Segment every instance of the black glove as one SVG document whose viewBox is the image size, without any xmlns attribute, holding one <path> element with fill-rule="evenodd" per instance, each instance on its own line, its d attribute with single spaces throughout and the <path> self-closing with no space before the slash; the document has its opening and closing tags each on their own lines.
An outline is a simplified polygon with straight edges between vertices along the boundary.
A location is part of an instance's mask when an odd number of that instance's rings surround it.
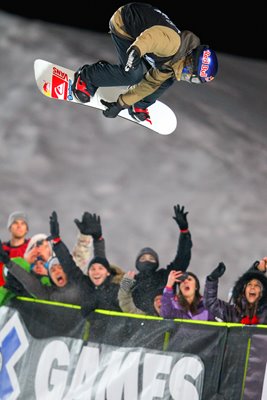
<svg viewBox="0 0 267 400">
<path fill-rule="evenodd" d="M 116 102 L 108 102 L 102 99 L 101 98 L 101 102 L 106 108 L 107 106 L 106 110 L 103 111 L 103 115 L 108 118 L 115 118 L 123 108 L 118 101 Z"/>
<path fill-rule="evenodd" d="M 222 262 L 221 261 L 218 265 L 207 278 L 210 281 L 215 281 L 223 275 L 226 269 L 226 267 L 224 263 Z"/>
<path fill-rule="evenodd" d="M 51 240 L 52 239 L 59 238 L 60 236 L 59 229 L 59 225 L 57 217 L 57 213 L 54 211 L 53 211 L 50 217 L 50 236 L 46 239 Z"/>
<path fill-rule="evenodd" d="M 126 73 L 132 69 L 136 69 L 141 61 L 141 55 L 139 49 L 135 46 L 133 46 L 129 48 L 127 52 L 128 54 L 128 59 L 125 68 Z"/>
<path fill-rule="evenodd" d="M 102 230 L 100 216 L 96 216 L 96 214 L 90 214 L 89 212 L 85 212 L 83 215 L 81 223 L 78 219 L 75 219 L 74 221 L 81 233 L 87 235 L 91 235 L 94 239 L 98 240 L 102 235 Z"/>
<path fill-rule="evenodd" d="M 82 215 L 82 220 L 80 221 L 76 218 L 74 221 L 79 230 L 81 234 L 87 235 L 91 235 L 91 233 L 90 226 L 88 226 L 89 216 L 90 214 L 88 212 L 84 212 L 83 217 Z"/>
<path fill-rule="evenodd" d="M 7 252 L 5 251 L 4 251 L 1 240 L 0 241 L 0 261 L 4 264 L 8 264 L 8 263 L 10 260 L 10 258 Z"/>
<path fill-rule="evenodd" d="M 181 231 L 182 230 L 187 230 L 188 228 L 187 216 L 188 212 L 184 212 L 184 207 L 183 205 L 180 209 L 179 203 L 176 207 L 175 205 L 174 208 L 175 215 L 173 218 L 177 223 Z"/>
</svg>

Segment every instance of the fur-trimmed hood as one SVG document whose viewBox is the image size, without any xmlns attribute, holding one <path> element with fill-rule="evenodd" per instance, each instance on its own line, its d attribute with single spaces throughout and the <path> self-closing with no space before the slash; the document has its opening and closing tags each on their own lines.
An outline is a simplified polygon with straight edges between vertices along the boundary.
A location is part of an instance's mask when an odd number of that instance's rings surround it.
<svg viewBox="0 0 267 400">
<path fill-rule="evenodd" d="M 244 291 L 246 284 L 253 279 L 257 279 L 258 280 L 262 283 L 263 287 L 263 291 L 262 296 L 259 303 L 267 302 L 267 278 L 262 272 L 258 271 L 249 271 L 245 273 L 244 273 L 235 283 L 232 294 L 233 303 L 236 303 L 237 300 Z"/>
<path fill-rule="evenodd" d="M 113 264 L 110 265 L 111 273 L 111 282 L 117 284 L 119 284 L 123 277 L 125 273 L 121 268 Z"/>
</svg>

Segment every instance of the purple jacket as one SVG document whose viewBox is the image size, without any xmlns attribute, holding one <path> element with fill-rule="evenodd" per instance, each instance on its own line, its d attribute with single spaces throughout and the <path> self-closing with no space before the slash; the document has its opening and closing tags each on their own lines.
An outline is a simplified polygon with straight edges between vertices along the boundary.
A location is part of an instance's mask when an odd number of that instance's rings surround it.
<svg viewBox="0 0 267 400">
<path fill-rule="evenodd" d="M 168 319 L 172 319 L 176 318 L 181 319 L 191 319 L 195 320 L 214 321 L 215 319 L 213 315 L 206 309 L 205 310 L 202 298 L 198 304 L 197 313 L 193 315 L 190 311 L 187 311 L 182 308 L 175 296 L 173 290 L 165 287 L 163 293 L 161 301 L 161 307 L 160 316 Z"/>
<path fill-rule="evenodd" d="M 245 313 L 240 312 L 237 308 L 235 304 L 230 304 L 227 302 L 222 300 L 217 297 L 218 289 L 218 279 L 210 282 L 207 278 L 204 291 L 204 304 L 216 317 L 220 319 L 224 322 L 235 323 L 240 323 L 241 319 L 245 316 Z M 263 297 L 263 302 L 259 306 L 257 311 L 257 315 L 260 324 L 267 324 L 267 306 L 266 297 Z M 243 288 L 242 284 L 241 286 L 242 290 Z"/>
</svg>

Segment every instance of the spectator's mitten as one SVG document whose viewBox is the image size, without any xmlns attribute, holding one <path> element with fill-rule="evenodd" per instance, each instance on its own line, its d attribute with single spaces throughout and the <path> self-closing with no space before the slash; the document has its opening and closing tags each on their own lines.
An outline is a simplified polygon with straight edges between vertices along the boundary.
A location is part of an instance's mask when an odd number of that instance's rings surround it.
<svg viewBox="0 0 267 400">
<path fill-rule="evenodd" d="M 133 287 L 135 284 L 136 280 L 126 276 L 124 276 L 120 283 L 120 288 L 126 292 L 130 292 Z"/>
<path fill-rule="evenodd" d="M 59 225 L 57 217 L 57 213 L 54 211 L 53 211 L 50 217 L 50 235 L 47 239 L 47 240 L 51 240 L 58 239 L 60 236 L 59 229 Z"/>
<path fill-rule="evenodd" d="M 226 267 L 224 263 L 222 262 L 221 261 L 218 265 L 207 278 L 210 281 L 215 281 L 219 279 L 224 273 L 226 269 Z"/>
</svg>

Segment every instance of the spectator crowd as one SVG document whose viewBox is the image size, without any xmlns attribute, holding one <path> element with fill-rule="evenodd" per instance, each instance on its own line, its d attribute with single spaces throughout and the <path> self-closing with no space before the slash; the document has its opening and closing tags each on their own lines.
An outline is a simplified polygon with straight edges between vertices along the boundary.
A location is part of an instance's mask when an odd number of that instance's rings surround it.
<svg viewBox="0 0 267 400">
<path fill-rule="evenodd" d="M 197 273 L 189 270 L 192 247 L 192 240 L 185 207 L 178 204 L 174 206 L 173 220 L 177 223 L 177 248 L 173 259 L 163 269 L 160 266 L 158 253 L 151 247 L 144 247 L 137 253 L 134 270 L 126 271 L 120 267 L 111 263 L 106 254 L 105 244 L 100 216 L 85 211 L 80 219 L 73 220 L 79 230 L 77 240 L 71 253 L 61 237 L 57 213 L 53 211 L 49 217 L 50 234 L 38 233 L 29 238 L 29 220 L 26 212 L 16 211 L 9 215 L 7 225 L 10 237 L 8 241 L 0 241 L 0 305 L 8 305 L 13 298 L 21 296 L 76 305 L 80 306 L 82 316 L 85 318 L 96 309 L 102 309 L 132 314 L 151 315 L 168 319 L 186 319 L 210 321 L 232 322 L 248 325 L 267 324 L 267 279 L 266 275 L 267 257 L 255 261 L 233 284 L 231 297 L 228 302 L 218 298 L 219 280 L 227 270 L 225 265 L 221 260 L 206 278 L 203 294 Z"/>
</svg>

